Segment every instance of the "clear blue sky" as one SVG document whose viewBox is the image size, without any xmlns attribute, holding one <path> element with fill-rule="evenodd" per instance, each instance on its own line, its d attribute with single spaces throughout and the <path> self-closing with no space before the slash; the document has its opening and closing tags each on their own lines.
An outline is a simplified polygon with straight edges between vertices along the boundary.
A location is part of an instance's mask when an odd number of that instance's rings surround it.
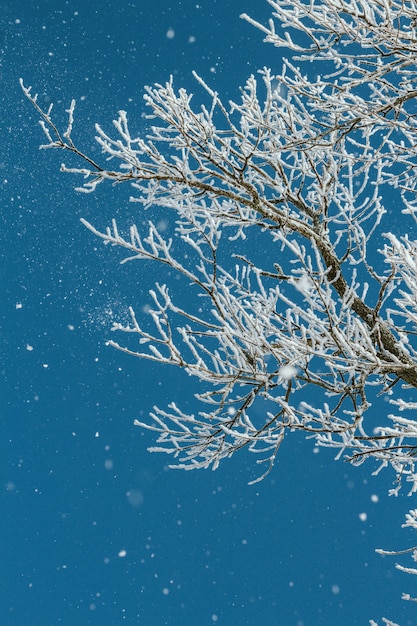
<svg viewBox="0 0 417 626">
<path fill-rule="evenodd" d="M 86 151 L 94 150 L 94 122 L 108 127 L 119 109 L 126 110 L 134 128 L 144 129 L 143 85 L 168 80 L 171 73 L 178 87 L 199 91 L 190 74 L 194 68 L 227 99 L 238 97 L 238 89 L 248 75 L 264 65 L 280 69 L 280 51 L 262 43 L 261 34 L 238 18 L 243 10 L 262 20 L 270 16 L 266 1 L 205 0 L 78 1 L 46 0 L 19 2 L 4 0 L 0 22 L 1 127 L 0 330 L 1 341 L 0 450 L 2 477 L 0 528 L 0 624 L 6 626 L 109 626 L 119 624 L 150 626 L 275 626 L 362 625 L 385 616 L 404 625 L 417 623 L 415 605 L 401 601 L 401 590 L 413 592 L 413 579 L 394 570 L 395 560 L 375 555 L 376 547 L 403 548 L 417 540 L 400 528 L 405 512 L 416 504 L 403 495 L 396 499 L 386 496 L 394 476 L 388 472 L 372 478 L 373 464 L 355 468 L 334 459 L 331 451 L 314 452 L 312 442 L 295 435 L 284 441 L 275 470 L 261 484 L 247 486 L 258 470 L 245 452 L 224 463 L 217 471 L 183 472 L 167 470 L 168 458 L 146 452 L 153 438 L 132 425 L 136 417 L 144 418 L 153 405 L 183 399 L 193 411 L 191 383 L 178 372 L 127 357 L 105 346 L 112 321 L 123 315 L 130 304 L 147 304 L 147 290 L 158 277 L 135 263 L 119 266 L 116 252 L 103 248 L 79 222 L 80 216 L 104 227 L 110 218 L 141 221 L 137 205 L 128 205 L 129 188 L 101 188 L 94 197 L 72 191 L 78 181 L 58 173 L 63 154 L 37 150 L 42 138 L 36 115 L 19 90 L 19 76 L 40 93 L 40 103 L 55 102 L 56 123 L 66 123 L 65 110 L 73 97 L 78 101 L 74 135 Z"/>
</svg>

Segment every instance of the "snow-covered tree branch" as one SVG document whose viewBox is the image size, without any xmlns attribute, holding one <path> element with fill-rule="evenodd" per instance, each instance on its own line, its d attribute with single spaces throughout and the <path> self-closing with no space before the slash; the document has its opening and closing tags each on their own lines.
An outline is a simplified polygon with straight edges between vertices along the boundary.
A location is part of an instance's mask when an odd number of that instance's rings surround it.
<svg viewBox="0 0 417 626">
<path fill-rule="evenodd" d="M 51 108 L 44 112 L 29 87 L 21 87 L 40 115 L 47 148 L 56 148 L 79 155 L 81 166 L 61 169 L 84 177 L 80 191 L 91 193 L 103 182 L 132 184 L 132 200 L 151 213 L 147 231 L 114 222 L 105 230 L 81 220 L 102 242 L 125 249 L 126 260 L 152 260 L 183 276 L 190 290 L 190 308 L 182 308 L 166 284 L 156 284 L 150 295 L 154 303 L 145 320 L 131 308 L 129 325 L 113 325 L 122 338 L 108 343 L 135 356 L 182 368 L 200 383 L 198 414 L 185 414 L 177 397 L 168 408 L 156 407 L 146 423 L 136 423 L 157 433 L 157 450 L 174 455 L 183 469 L 214 467 L 243 447 L 263 454 L 257 462 L 265 464 L 255 480 L 269 471 L 285 435 L 299 430 L 357 464 L 371 457 L 382 467 L 392 465 L 398 477 L 396 492 L 405 480 L 411 493 L 417 490 L 417 421 L 413 418 L 417 402 L 417 243 L 410 234 L 417 222 L 417 3 L 413 0 L 268 0 L 273 14 L 267 26 L 246 15 L 240 16 L 263 33 L 266 41 L 286 52 L 278 75 L 265 68 L 247 79 L 239 101 L 226 103 L 196 74 L 196 88 L 205 96 L 206 105 L 194 108 L 191 95 L 170 82 L 145 89 L 150 124 L 147 136 L 132 136 L 125 111 L 120 111 L 111 131 L 96 125 L 97 141 L 106 160 L 99 164 L 73 143 L 74 103 L 68 109 L 68 127 L 62 133 L 52 118 Z M 177 236 L 169 241 L 151 219 L 155 205 L 175 215 Z M 375 417 L 371 405 L 381 394 L 389 398 L 387 415 Z"/>
</svg>

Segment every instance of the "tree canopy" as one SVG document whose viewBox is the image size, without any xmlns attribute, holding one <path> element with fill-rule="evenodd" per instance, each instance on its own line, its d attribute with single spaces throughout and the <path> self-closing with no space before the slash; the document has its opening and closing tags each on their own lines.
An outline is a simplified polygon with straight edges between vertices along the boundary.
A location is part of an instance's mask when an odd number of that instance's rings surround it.
<svg viewBox="0 0 417 626">
<path fill-rule="evenodd" d="M 52 118 L 52 107 L 43 111 L 31 89 L 21 85 L 39 114 L 46 141 L 45 147 L 75 153 L 81 160 L 80 168 L 62 166 L 62 170 L 84 177 L 79 191 L 91 193 L 101 184 L 131 183 L 132 199 L 151 214 L 147 230 L 113 221 L 105 230 L 81 220 L 103 242 L 124 249 L 128 261 L 149 260 L 183 276 L 189 290 L 189 307 L 179 304 L 171 287 L 159 281 L 150 293 L 154 306 L 145 314 L 130 309 L 130 324 L 115 323 L 113 329 L 121 336 L 108 344 L 139 357 L 179 367 L 200 382 L 198 414 L 185 413 L 178 397 L 167 407 L 156 407 L 147 422 L 136 423 L 157 433 L 155 450 L 170 454 L 181 469 L 215 467 L 243 447 L 257 453 L 261 469 L 254 482 L 269 472 L 285 435 L 302 430 L 319 445 L 335 448 L 338 456 L 358 464 L 371 457 L 378 462 L 377 471 L 390 464 L 398 476 L 394 494 L 405 481 L 411 494 L 417 490 L 416 453 L 417 422 L 413 416 L 417 406 L 417 242 L 409 234 L 416 225 L 417 198 L 417 4 L 412 0 L 268 0 L 273 15 L 266 26 L 247 15 L 241 15 L 284 55 L 280 74 L 264 67 L 242 87 L 240 101 L 225 103 L 203 78 L 195 74 L 196 88 L 203 92 L 206 104 L 194 108 L 191 95 L 172 81 L 144 89 L 150 130 L 143 136 L 131 135 L 127 113 L 121 110 L 110 131 L 96 124 L 96 137 L 105 161 L 93 159 L 72 141 L 75 102 L 68 108 L 68 127 L 62 132 Z M 156 205 L 176 216 L 175 237 L 167 238 L 151 215 Z M 374 416 L 372 406 L 380 395 L 388 398 L 386 414 Z M 417 511 L 410 511 L 405 525 L 417 527 Z"/>
</svg>

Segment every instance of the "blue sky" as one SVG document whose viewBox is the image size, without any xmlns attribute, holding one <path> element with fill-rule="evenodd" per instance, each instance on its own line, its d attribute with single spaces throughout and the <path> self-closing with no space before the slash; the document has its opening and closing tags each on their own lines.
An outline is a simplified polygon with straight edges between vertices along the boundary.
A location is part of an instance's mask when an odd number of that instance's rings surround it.
<svg viewBox="0 0 417 626">
<path fill-rule="evenodd" d="M 1 226 L 0 233 L 2 296 L 0 300 L 2 389 L 0 403 L 2 485 L 0 527 L 0 624 L 14 626 L 139 624 L 144 626 L 245 625 L 282 626 L 357 625 L 386 616 L 404 625 L 415 623 L 415 607 L 400 600 L 402 590 L 413 592 L 413 579 L 394 570 L 395 560 L 375 555 L 374 548 L 400 549 L 416 542 L 412 534 L 400 529 L 405 512 L 416 505 L 404 495 L 395 499 L 386 496 L 394 476 L 388 472 L 372 477 L 372 464 L 354 468 L 341 461 L 335 462 L 331 451 L 314 452 L 313 443 L 296 434 L 284 441 L 275 470 L 255 487 L 247 484 L 257 474 L 252 458 L 243 452 L 213 471 L 185 472 L 167 470 L 168 458 L 145 451 L 153 442 L 152 435 L 133 426 L 134 418 L 144 419 L 153 406 L 183 399 L 192 412 L 194 405 L 189 381 L 179 372 L 134 359 L 105 346 L 113 319 L 123 318 L 129 304 L 145 305 L 158 268 L 145 273 L 139 264 L 118 265 L 118 254 L 103 247 L 79 222 L 81 216 L 103 227 L 112 218 L 141 221 L 137 205 L 128 205 L 129 188 L 102 187 L 92 197 L 72 191 L 78 181 L 58 173 L 63 154 L 37 150 L 43 139 L 35 114 L 19 89 L 19 76 L 38 93 L 41 103 L 55 102 L 56 123 L 66 124 L 65 110 L 73 97 L 77 102 L 74 136 L 86 151 L 94 150 L 94 122 L 108 127 L 119 109 L 125 109 L 134 128 L 145 131 L 143 85 L 174 78 L 177 86 L 202 95 L 190 73 L 195 69 L 227 99 L 238 97 L 238 89 L 248 75 L 264 65 L 279 70 L 280 52 L 262 43 L 262 35 L 238 18 L 244 11 L 263 21 L 269 16 L 267 2 L 235 2 L 231 0 L 65 2 L 59 0 L 19 3 L 4 1 L 0 29 L 1 126 L 0 131 Z"/>
</svg>

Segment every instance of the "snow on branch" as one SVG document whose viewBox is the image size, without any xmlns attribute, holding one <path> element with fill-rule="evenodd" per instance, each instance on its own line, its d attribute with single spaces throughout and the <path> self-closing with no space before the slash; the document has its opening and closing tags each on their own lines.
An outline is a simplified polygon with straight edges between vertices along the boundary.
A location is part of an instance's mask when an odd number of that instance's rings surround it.
<svg viewBox="0 0 417 626">
<path fill-rule="evenodd" d="M 179 468 L 214 468 L 243 448 L 260 455 L 261 478 L 271 469 L 284 438 L 299 430 L 355 465 L 372 458 L 378 470 L 391 465 L 397 478 L 394 494 L 405 480 L 413 494 L 417 489 L 416 453 L 417 359 L 417 240 L 412 239 L 417 216 L 417 7 L 412 0 L 268 0 L 273 14 L 266 26 L 246 14 L 241 16 L 262 33 L 266 41 L 287 51 L 277 74 L 266 67 L 248 78 L 238 100 L 225 103 L 204 78 L 193 74 L 206 104 L 194 107 L 192 95 L 170 81 L 145 88 L 148 128 L 142 136 L 132 133 L 127 113 L 121 110 L 109 130 L 96 124 L 96 138 L 104 159 L 98 164 L 72 141 L 75 103 L 70 104 L 66 129 L 61 132 L 50 107 L 44 112 L 32 90 L 20 84 L 37 112 L 47 143 L 42 146 L 77 155 L 81 166 L 61 168 L 84 179 L 79 191 L 93 193 L 100 183 L 131 183 L 132 199 L 151 214 L 147 226 L 119 225 L 115 220 L 104 231 L 83 219 L 83 224 L 106 244 L 124 250 L 123 262 L 154 263 L 181 278 L 188 297 L 178 297 L 173 286 L 158 282 L 150 292 L 152 304 L 147 314 L 129 309 L 130 323 L 113 325 L 118 338 L 108 343 L 132 355 L 180 368 L 196 381 L 196 411 L 184 412 L 175 399 L 166 410 L 157 406 L 141 425 L 156 434 L 155 450 L 169 453 Z M 170 239 L 160 232 L 152 216 L 156 206 L 174 217 L 176 232 Z M 388 397 L 388 411 L 373 411 L 381 396 Z M 394 405 L 396 412 L 410 411 L 407 418 L 389 413 Z"/>
<path fill-rule="evenodd" d="M 410 60 L 414 50 L 414 13 L 398 1 L 387 4 L 336 0 L 283 2 L 270 1 L 274 17 L 266 27 L 243 15 L 275 45 L 285 46 L 294 57 L 284 60 L 282 74 L 274 75 L 266 68 L 248 79 L 239 101 L 224 104 L 202 77 L 194 76 L 208 99 L 208 105 L 194 110 L 191 95 L 181 88 L 177 92 L 172 81 L 145 89 L 150 125 L 147 136 L 132 136 L 126 112 L 120 111 L 110 132 L 96 124 L 96 139 L 107 162 L 115 163 L 114 170 L 92 160 L 76 147 L 71 137 L 75 103 L 70 103 L 67 128 L 62 134 L 52 119 L 52 106 L 44 112 L 29 87 L 21 86 L 40 116 L 48 147 L 75 153 L 85 165 L 62 170 L 82 175 L 85 181 L 80 189 L 92 193 L 100 182 L 131 182 L 134 200 L 151 211 L 155 204 L 175 214 L 177 234 L 189 252 L 186 256 L 149 221 L 147 234 L 131 225 L 127 236 L 121 233 L 115 220 L 104 232 L 82 219 L 83 223 L 105 243 L 125 249 L 128 260 L 159 262 L 185 278 L 189 287 L 208 304 L 196 310 L 180 308 L 166 286 L 157 284 L 151 295 L 154 304 L 149 313 L 154 332 L 130 309 L 131 326 L 114 324 L 114 331 L 136 336 L 141 349 L 115 340 L 108 343 L 137 356 L 181 367 L 203 386 L 197 397 L 210 411 L 201 410 L 200 418 L 205 427 L 195 433 L 196 424 L 177 440 L 177 431 L 170 432 L 171 413 L 154 426 L 161 443 L 170 440 L 169 452 L 187 451 L 181 465 L 217 467 L 219 460 L 244 446 L 254 450 L 281 441 L 283 431 L 302 429 L 315 436 L 319 445 L 332 446 L 356 463 L 372 456 L 416 485 L 414 469 L 415 421 L 389 420 L 368 432 L 366 416 L 378 394 L 391 394 L 402 387 L 417 388 L 415 242 L 388 234 L 379 259 L 373 243 L 388 211 L 386 199 L 394 195 L 412 217 L 409 195 L 414 188 L 417 130 L 414 113 Z M 268 258 L 252 253 L 250 244 L 258 228 Z M 263 402 L 266 419 L 248 430 L 254 405 L 258 414 Z M 323 64 L 324 74 L 312 76 L 306 54 Z M 305 404 L 305 389 L 316 388 L 315 405 Z M 277 20 L 295 35 L 282 37 L 273 20 Z M 404 27 L 401 37 L 392 24 L 397 19 Z M 243 256 L 236 251 L 244 241 L 248 250 Z M 390 53 L 381 58 L 381 47 Z"/>
</svg>

